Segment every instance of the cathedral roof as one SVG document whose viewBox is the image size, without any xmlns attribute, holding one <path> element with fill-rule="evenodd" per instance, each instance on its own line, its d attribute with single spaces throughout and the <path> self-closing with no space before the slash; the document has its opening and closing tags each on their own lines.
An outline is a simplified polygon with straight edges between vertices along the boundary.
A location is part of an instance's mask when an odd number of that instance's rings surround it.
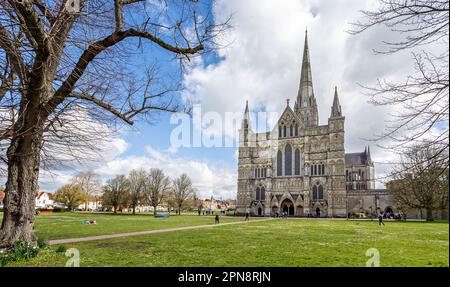
<svg viewBox="0 0 450 287">
<path fill-rule="evenodd" d="M 365 151 L 361 153 L 351 153 L 345 154 L 345 164 L 348 165 L 368 165 L 372 164 L 372 162 L 370 152 L 370 148 L 368 151 L 367 147 L 366 147 Z"/>
</svg>

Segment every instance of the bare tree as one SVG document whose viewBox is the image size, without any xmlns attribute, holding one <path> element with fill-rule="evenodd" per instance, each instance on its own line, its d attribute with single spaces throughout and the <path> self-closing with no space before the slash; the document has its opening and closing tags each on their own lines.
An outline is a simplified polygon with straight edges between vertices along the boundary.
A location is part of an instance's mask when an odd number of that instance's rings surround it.
<svg viewBox="0 0 450 287">
<path fill-rule="evenodd" d="M 178 206 L 177 205 L 175 201 L 174 191 L 173 188 L 169 188 L 169 189 L 166 193 L 165 197 L 164 202 L 165 203 L 167 208 L 167 212 L 169 213 L 174 209 Z"/>
<path fill-rule="evenodd" d="M 128 206 L 130 191 L 130 184 L 128 180 L 123 174 L 112 179 L 108 180 L 104 187 L 103 200 L 103 204 L 105 207 L 109 207 L 113 208 L 115 214 L 120 209 L 124 208 Z"/>
<path fill-rule="evenodd" d="M 67 184 L 69 185 L 65 185 L 56 191 L 54 200 L 55 202 L 64 204 L 69 210 L 72 210 L 76 208 L 85 201 L 86 197 L 86 195 L 83 191 L 79 185 L 71 184 Z"/>
<path fill-rule="evenodd" d="M 170 189 L 170 181 L 168 177 L 164 173 L 161 169 L 151 169 L 148 175 L 145 187 L 146 198 L 148 202 L 153 208 L 154 214 L 157 215 L 157 207 L 162 203 L 163 203 Z"/>
<path fill-rule="evenodd" d="M 141 169 L 142 170 L 133 170 L 130 172 L 128 180 L 129 180 L 130 188 L 130 195 L 129 202 L 134 214 L 135 214 L 136 208 L 139 204 L 143 203 L 145 199 L 145 187 L 147 179 L 147 175 L 145 171 Z"/>
<path fill-rule="evenodd" d="M 95 172 L 91 171 L 87 171 L 87 172 L 78 173 L 73 179 L 73 183 L 79 186 L 86 196 L 85 207 L 85 211 L 89 210 L 88 209 L 88 203 L 91 198 L 99 192 L 101 191 L 101 185 L 98 176 Z"/>
<path fill-rule="evenodd" d="M 36 244 L 36 239 L 33 233 L 35 197 L 38 187 L 40 167 L 51 167 L 64 161 L 70 164 L 73 158 L 80 160 L 90 159 L 99 147 L 95 139 L 100 139 L 103 125 L 113 128 L 122 123 L 130 125 L 137 119 L 152 120 L 157 113 L 163 111 L 174 112 L 183 110 L 184 102 L 177 98 L 180 77 L 159 77 L 157 72 L 165 69 L 160 66 L 176 61 L 184 64 L 193 57 L 218 47 L 215 39 L 228 27 L 227 23 L 215 24 L 212 18 L 210 4 L 196 0 L 165 0 L 155 5 L 142 0 L 96 0 L 92 1 L 76 0 L 0 0 L 0 121 L 0 168 L 4 167 L 7 180 L 4 213 L 0 234 L 0 248 L 9 248 L 17 239 Z M 154 64 L 136 63 L 132 61 L 137 54 L 142 54 L 141 58 L 153 57 Z M 102 123 L 98 130 L 86 129 L 84 122 Z M 61 157 L 62 152 L 72 157 Z"/>
<path fill-rule="evenodd" d="M 375 140 L 388 140 L 390 144 L 385 144 L 381 146 L 400 153 L 406 152 L 410 146 L 419 145 L 440 146 L 448 156 L 449 136 L 449 52 L 448 48 L 449 30 L 449 0 L 416 0 L 412 1 L 398 0 L 378 0 L 378 7 L 372 11 L 363 11 L 364 20 L 354 23 L 351 33 L 356 34 L 361 33 L 375 26 L 384 26 L 400 36 L 397 42 L 383 42 L 388 49 L 375 51 L 380 54 L 392 54 L 404 50 L 411 50 L 415 68 L 414 74 L 407 76 L 405 81 L 400 83 L 379 80 L 377 86 L 371 87 L 365 87 L 372 103 L 378 106 L 392 105 L 397 106 L 398 110 L 382 134 L 376 136 Z"/>
<path fill-rule="evenodd" d="M 181 176 L 173 181 L 173 191 L 174 199 L 177 209 L 177 213 L 181 215 L 181 211 L 183 207 L 186 203 L 189 200 L 193 199 L 193 197 L 195 193 L 194 189 L 192 186 L 192 182 L 188 175 L 186 174 L 182 174 Z"/>
<path fill-rule="evenodd" d="M 448 163 L 448 155 L 441 153 L 442 148 L 438 146 L 428 145 L 422 146 L 418 145 L 409 150 L 402 158 L 402 163 L 392 170 L 392 176 L 393 180 L 388 185 L 388 189 L 400 208 L 425 209 L 427 221 L 433 221 L 433 211 L 439 210 L 443 211 L 448 209 L 449 191 L 448 178 L 449 174 Z"/>
</svg>

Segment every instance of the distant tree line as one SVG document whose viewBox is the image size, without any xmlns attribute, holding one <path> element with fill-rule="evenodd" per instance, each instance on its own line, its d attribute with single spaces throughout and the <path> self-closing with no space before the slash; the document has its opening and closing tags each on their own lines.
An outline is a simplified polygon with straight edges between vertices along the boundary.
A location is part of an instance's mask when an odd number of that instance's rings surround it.
<svg viewBox="0 0 450 287">
<path fill-rule="evenodd" d="M 156 214 L 158 206 L 165 204 L 169 210 L 175 208 L 178 215 L 182 211 L 196 205 L 196 201 L 197 197 L 190 178 L 187 174 L 183 174 L 177 178 L 171 180 L 161 169 L 151 168 L 148 172 L 142 169 L 138 170 L 132 170 L 128 176 L 124 175 L 119 175 L 111 179 L 107 180 L 106 184 L 102 186 L 99 182 L 98 176 L 91 172 L 80 174 L 74 177 L 73 181 L 57 190 L 55 194 L 55 201 L 63 204 L 70 209 L 74 209 L 85 202 L 85 210 L 89 209 L 87 203 L 93 195 L 103 193 L 102 206 L 111 210 L 115 213 L 124 209 L 131 209 L 134 215 L 139 206 L 152 206 L 154 214 Z"/>
</svg>

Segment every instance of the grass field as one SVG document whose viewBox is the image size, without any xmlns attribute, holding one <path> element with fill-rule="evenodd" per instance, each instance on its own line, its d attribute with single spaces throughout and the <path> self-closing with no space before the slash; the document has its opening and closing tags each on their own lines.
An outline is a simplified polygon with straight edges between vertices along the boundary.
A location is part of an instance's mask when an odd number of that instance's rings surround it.
<svg viewBox="0 0 450 287">
<path fill-rule="evenodd" d="M 377 222 L 361 221 L 299 219 L 277 220 L 225 226 L 209 229 L 201 229 L 124 238 L 103 240 L 64 245 L 68 248 L 77 248 L 80 252 L 81 266 L 282 266 L 365 266 L 367 259 L 366 252 L 370 247 L 380 250 L 380 266 L 449 266 L 449 223 L 401 222 L 387 222 L 385 226 L 378 226 Z M 191 216 L 172 217 L 166 221 L 159 221 L 148 216 L 122 216 L 104 215 L 94 218 L 100 223 L 96 226 L 84 226 L 79 223 L 82 218 L 81 214 L 66 214 L 65 217 L 51 216 L 38 218 L 37 233 L 50 239 L 74 237 L 99 233 L 103 234 L 191 225 L 212 224 L 212 218 Z M 53 252 L 58 246 L 51 246 L 47 250 L 43 250 L 37 258 L 27 262 L 16 262 L 11 266 L 64 266 L 67 259 L 64 254 Z M 225 221 L 242 220 L 241 218 L 225 218 Z M 78 231 L 70 231 L 70 226 Z M 88 229 L 97 226 L 98 230 Z"/>
</svg>

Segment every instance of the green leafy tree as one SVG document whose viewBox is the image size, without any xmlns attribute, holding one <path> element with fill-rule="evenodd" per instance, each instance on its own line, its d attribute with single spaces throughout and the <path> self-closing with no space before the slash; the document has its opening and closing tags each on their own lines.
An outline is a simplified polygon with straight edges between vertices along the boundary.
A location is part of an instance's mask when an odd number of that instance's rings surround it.
<svg viewBox="0 0 450 287">
<path fill-rule="evenodd" d="M 85 194 L 82 189 L 79 185 L 71 184 L 67 184 L 69 185 L 65 185 L 56 191 L 54 201 L 65 205 L 68 209 L 72 210 L 74 209 L 84 202 L 85 202 L 86 198 L 86 194 Z"/>
</svg>

